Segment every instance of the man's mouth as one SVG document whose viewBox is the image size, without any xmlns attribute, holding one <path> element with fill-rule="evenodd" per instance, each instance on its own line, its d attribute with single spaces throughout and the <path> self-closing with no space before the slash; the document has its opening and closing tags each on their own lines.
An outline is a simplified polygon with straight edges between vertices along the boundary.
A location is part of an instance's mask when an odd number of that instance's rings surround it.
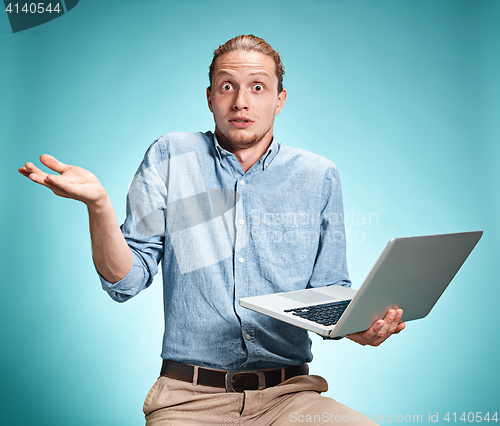
<svg viewBox="0 0 500 426">
<path fill-rule="evenodd" d="M 229 120 L 229 121 L 234 122 L 251 122 L 253 121 L 249 119 L 246 117 L 242 116 L 238 116 Z"/>
<path fill-rule="evenodd" d="M 245 117 L 236 117 L 234 118 L 229 120 L 233 125 L 234 126 L 238 128 L 244 128 L 250 126 L 253 122 L 253 121 Z"/>
</svg>

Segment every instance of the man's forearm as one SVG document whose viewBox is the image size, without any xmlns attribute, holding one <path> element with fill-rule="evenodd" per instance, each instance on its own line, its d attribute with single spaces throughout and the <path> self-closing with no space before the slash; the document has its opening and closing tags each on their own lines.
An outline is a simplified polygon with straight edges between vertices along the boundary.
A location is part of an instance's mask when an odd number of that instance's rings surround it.
<svg viewBox="0 0 500 426">
<path fill-rule="evenodd" d="M 88 206 L 89 220 L 93 257 L 95 265 L 99 273 L 109 282 L 114 283 L 122 279 L 129 271 L 132 265 L 132 253 L 119 227 L 114 209 L 108 196 L 106 196 L 102 201 Z"/>
</svg>

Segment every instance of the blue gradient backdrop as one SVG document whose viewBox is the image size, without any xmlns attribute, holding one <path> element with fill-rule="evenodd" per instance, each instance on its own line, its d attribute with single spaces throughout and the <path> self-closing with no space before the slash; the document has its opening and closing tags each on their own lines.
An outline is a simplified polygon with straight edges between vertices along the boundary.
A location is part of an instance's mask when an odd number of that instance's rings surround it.
<svg viewBox="0 0 500 426">
<path fill-rule="evenodd" d="M 101 289 L 92 265 L 86 208 L 78 202 L 59 198 L 17 174 L 16 168 L 46 152 L 95 172 L 108 191 L 120 222 L 124 219 L 127 186 L 148 145 L 164 132 L 213 130 L 213 121 L 206 104 L 207 70 L 214 48 L 236 34 L 253 33 L 267 39 L 282 55 L 286 68 L 285 85 L 289 95 L 284 112 L 277 118 L 276 135 L 280 141 L 324 155 L 338 165 L 342 179 L 349 241 L 348 262 L 355 287 L 359 286 L 386 243 L 393 237 L 483 229 L 484 237 L 428 318 L 408 324 L 406 331 L 377 348 L 364 348 L 349 341 L 325 342 L 313 337 L 315 358 L 310 368 L 330 381 L 328 395 L 387 424 L 387 417 L 422 415 L 425 424 L 429 414 L 439 413 L 439 424 L 446 412 L 499 412 L 498 322 L 499 186 L 500 2 L 483 0 L 255 1 L 246 4 L 221 1 L 110 1 L 82 0 L 71 13 L 34 29 L 12 34 L 5 11 L 0 13 L 1 269 L 1 424 L 46 426 L 141 425 L 143 398 L 158 375 L 162 327 L 161 276 L 151 288 L 125 304 L 115 304 Z"/>
</svg>

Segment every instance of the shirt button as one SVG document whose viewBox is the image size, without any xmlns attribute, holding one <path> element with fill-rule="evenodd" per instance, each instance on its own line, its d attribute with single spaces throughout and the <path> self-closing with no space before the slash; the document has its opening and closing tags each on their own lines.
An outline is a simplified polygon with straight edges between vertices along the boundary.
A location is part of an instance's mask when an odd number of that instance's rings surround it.
<svg viewBox="0 0 500 426">
<path fill-rule="evenodd" d="M 244 261 L 245 260 L 241 257 L 238 259 L 239 263 L 243 263 Z"/>
<path fill-rule="evenodd" d="M 239 222 L 239 224 L 243 225 L 244 224 L 244 220 L 242 219 L 240 219 Z"/>
<path fill-rule="evenodd" d="M 243 364 L 242 367 L 243 369 L 247 368 L 247 364 Z"/>
<path fill-rule="evenodd" d="M 245 181 L 243 180 L 241 180 L 240 183 L 241 186 L 245 185 Z"/>
<path fill-rule="evenodd" d="M 251 336 L 248 334 L 246 334 L 246 339 L 249 340 L 251 339 Z"/>
<path fill-rule="evenodd" d="M 268 167 L 269 164 L 267 163 L 265 163 L 265 167 Z"/>
</svg>

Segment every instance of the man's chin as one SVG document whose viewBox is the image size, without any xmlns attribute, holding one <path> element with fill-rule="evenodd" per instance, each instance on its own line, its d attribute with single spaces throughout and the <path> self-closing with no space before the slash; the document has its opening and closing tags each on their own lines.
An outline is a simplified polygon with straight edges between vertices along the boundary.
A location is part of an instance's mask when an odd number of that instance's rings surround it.
<svg viewBox="0 0 500 426">
<path fill-rule="evenodd" d="M 245 132 L 238 132 L 234 134 L 225 134 L 216 129 L 216 134 L 219 140 L 219 143 L 224 142 L 228 143 L 233 146 L 237 147 L 241 149 L 250 148 L 259 144 L 266 137 L 267 133 L 259 135 L 255 135 L 249 134 Z"/>
</svg>

